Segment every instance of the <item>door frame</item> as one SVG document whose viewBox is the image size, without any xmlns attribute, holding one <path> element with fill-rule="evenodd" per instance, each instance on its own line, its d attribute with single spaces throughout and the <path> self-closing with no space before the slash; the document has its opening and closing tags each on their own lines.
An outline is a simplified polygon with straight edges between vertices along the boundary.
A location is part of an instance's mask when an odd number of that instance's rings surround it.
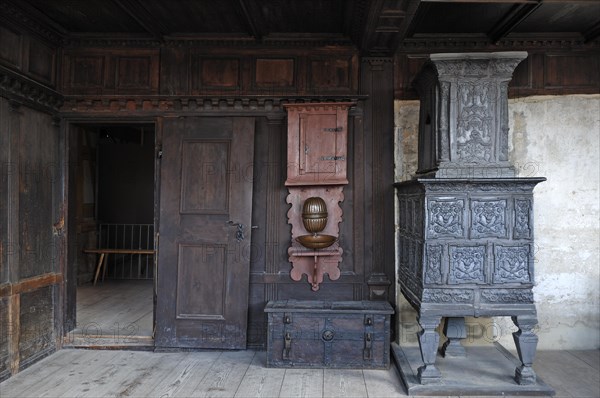
<svg viewBox="0 0 600 398">
<path fill-rule="evenodd" d="M 64 341 L 72 331 L 76 329 L 76 312 L 77 268 L 73 266 L 77 248 L 77 239 L 75 219 L 76 191 L 76 180 L 75 171 L 77 164 L 73 161 L 75 152 L 78 148 L 75 126 L 106 125 L 154 125 L 154 191 L 153 195 L 154 209 L 153 221 L 154 225 L 154 246 L 156 251 L 158 244 L 158 217 L 160 186 L 160 161 L 159 156 L 162 137 L 162 117 L 144 118 L 131 117 L 127 118 L 90 116 L 88 117 L 64 118 L 64 151 L 65 155 L 64 166 L 64 195 L 65 199 L 64 220 L 66 228 L 64 234 L 64 279 L 61 295 L 63 303 L 62 335 L 60 340 Z M 156 325 L 156 303 L 157 257 L 155 253 L 153 263 L 153 332 Z M 119 346 L 126 346 L 127 344 L 120 343 Z"/>
</svg>

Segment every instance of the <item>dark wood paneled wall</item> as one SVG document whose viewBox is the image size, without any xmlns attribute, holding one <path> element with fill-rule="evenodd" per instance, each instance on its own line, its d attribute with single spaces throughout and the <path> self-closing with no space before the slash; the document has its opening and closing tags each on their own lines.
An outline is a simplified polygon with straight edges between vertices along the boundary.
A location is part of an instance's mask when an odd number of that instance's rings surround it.
<svg viewBox="0 0 600 398">
<path fill-rule="evenodd" d="M 30 33 L 9 21 L 1 20 L 0 29 L 0 64 L 20 72 L 23 75 L 27 77 L 51 88 L 56 88 L 57 84 L 57 71 L 59 67 L 60 48 L 57 44 L 49 40 L 49 38 L 39 34 L 37 35 Z"/>
<path fill-rule="evenodd" d="M 0 189 L 0 223 L 2 230 L 0 245 L 0 321 L 5 332 L 0 340 L 0 379 L 4 379 L 55 350 L 63 329 L 59 317 L 61 299 L 59 289 L 63 276 L 61 265 L 63 250 L 61 205 L 63 196 L 61 151 L 63 142 L 53 116 L 0 97 L 0 162 L 2 169 L 2 179 Z"/>
<path fill-rule="evenodd" d="M 544 44 L 540 42 L 539 46 L 532 48 L 525 46 L 521 48 L 478 48 L 477 51 L 527 51 L 530 55 L 517 66 L 509 86 L 509 98 L 537 95 L 600 94 L 600 48 L 591 45 L 587 47 L 575 49 L 549 45 L 542 49 L 538 48 Z M 445 48 L 438 49 L 434 48 L 426 52 L 422 49 L 398 53 L 395 59 L 395 73 L 394 86 L 396 99 L 408 100 L 418 98 L 415 90 L 411 87 L 411 83 L 430 53 L 451 52 L 464 52 L 469 50 L 464 48 L 449 50 Z"/>
<path fill-rule="evenodd" d="M 271 49 L 205 49 L 182 47 L 164 47 L 159 49 L 117 49 L 113 48 L 91 49 L 66 49 L 64 55 L 64 67 L 62 73 L 62 92 L 66 95 L 164 95 L 168 96 L 229 95 L 290 95 L 349 94 L 358 92 L 358 55 L 352 48 L 275 51 Z"/>
</svg>

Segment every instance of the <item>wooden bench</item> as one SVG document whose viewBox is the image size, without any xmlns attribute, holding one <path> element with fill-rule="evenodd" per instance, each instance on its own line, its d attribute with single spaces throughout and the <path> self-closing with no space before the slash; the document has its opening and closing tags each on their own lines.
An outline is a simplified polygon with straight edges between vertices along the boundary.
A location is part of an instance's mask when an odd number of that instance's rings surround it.
<svg viewBox="0 0 600 398">
<path fill-rule="evenodd" d="M 102 267 L 104 266 L 104 272 L 106 268 L 106 263 L 105 258 L 108 257 L 108 254 L 145 254 L 154 255 L 155 251 L 151 249 L 86 249 L 82 252 L 90 254 L 101 254 L 96 268 L 95 273 L 93 284 L 95 286 Z"/>
</svg>

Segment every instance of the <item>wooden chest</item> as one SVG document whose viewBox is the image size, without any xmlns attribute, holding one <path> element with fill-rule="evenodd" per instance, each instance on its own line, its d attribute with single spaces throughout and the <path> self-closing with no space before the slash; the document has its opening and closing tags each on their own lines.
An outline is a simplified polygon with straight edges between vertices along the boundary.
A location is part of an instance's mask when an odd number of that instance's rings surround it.
<svg viewBox="0 0 600 398">
<path fill-rule="evenodd" d="M 394 311 L 388 302 L 378 301 L 313 301 L 284 300 L 280 301 L 270 301 L 265 308 L 268 318 L 267 367 L 330 368 L 388 368 L 390 363 L 390 318 Z"/>
</svg>

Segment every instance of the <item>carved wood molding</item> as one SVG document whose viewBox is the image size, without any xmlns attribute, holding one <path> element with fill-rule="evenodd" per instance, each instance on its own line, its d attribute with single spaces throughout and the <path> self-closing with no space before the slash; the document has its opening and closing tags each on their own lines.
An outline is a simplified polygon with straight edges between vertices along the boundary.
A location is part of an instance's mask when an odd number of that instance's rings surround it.
<svg viewBox="0 0 600 398">
<path fill-rule="evenodd" d="M 114 114 L 129 112 L 141 114 L 186 114 L 227 113 L 235 114 L 242 113 L 265 113 L 269 114 L 276 113 L 285 113 L 284 104 L 294 104 L 327 102 L 356 103 L 368 97 L 363 95 L 354 95 L 352 96 L 285 96 L 281 97 L 261 96 L 191 96 L 187 97 L 155 96 L 65 96 L 64 104 L 60 110 L 64 113 Z M 356 106 L 356 112 L 361 112 L 361 108 Z"/>
<path fill-rule="evenodd" d="M 166 37 L 161 41 L 153 37 L 143 36 L 96 36 L 72 34 L 64 39 L 65 48 L 96 47 L 193 47 L 202 47 L 259 48 L 296 48 L 338 46 L 354 47 L 353 43 L 346 37 L 339 35 L 308 37 L 267 35 L 258 40 L 252 37 L 227 37 L 205 36 L 181 37 Z"/>
<path fill-rule="evenodd" d="M 514 50 L 521 49 L 525 50 L 534 49 L 539 49 L 545 51 L 549 49 L 585 49 L 600 48 L 600 40 L 586 42 L 584 37 L 580 35 L 574 35 L 568 38 L 564 36 L 554 38 L 534 35 L 526 36 L 528 35 L 510 35 L 493 44 L 487 36 L 465 36 L 455 37 L 432 35 L 422 35 L 404 39 L 398 49 L 398 53 L 421 51 L 431 52 L 451 49 L 463 51 L 470 50 L 477 50 L 498 51 L 502 49 L 509 49 Z"/>
<path fill-rule="evenodd" d="M 53 113 L 59 111 L 63 103 L 63 96 L 59 93 L 43 85 L 0 66 L 0 95 L 13 101 L 24 104 L 43 111 Z"/>
<path fill-rule="evenodd" d="M 36 18 L 29 12 L 25 12 L 20 8 L 16 6 L 9 1 L 0 1 L 0 14 L 3 20 L 9 21 L 20 26 L 40 38 L 60 46 L 63 42 L 63 35 L 55 30 L 38 22 Z"/>
</svg>

